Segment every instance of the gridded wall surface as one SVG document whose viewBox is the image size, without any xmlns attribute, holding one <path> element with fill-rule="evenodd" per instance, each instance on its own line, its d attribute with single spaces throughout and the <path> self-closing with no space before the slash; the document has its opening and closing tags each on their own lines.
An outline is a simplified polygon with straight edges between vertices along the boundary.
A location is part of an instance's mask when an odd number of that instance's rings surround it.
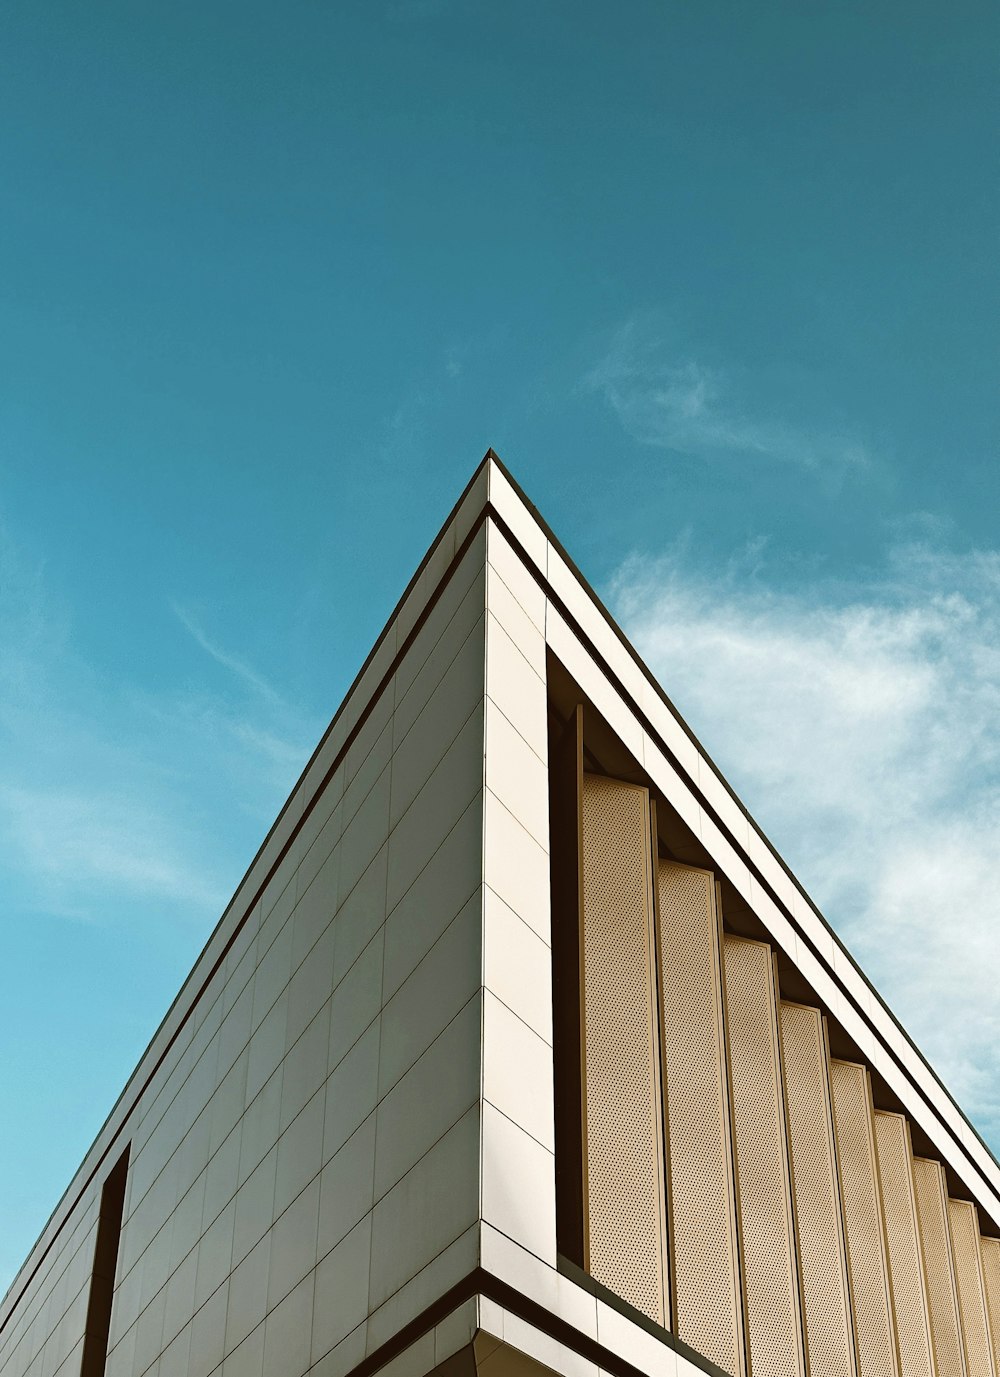
<svg viewBox="0 0 1000 1377">
<path fill-rule="evenodd" d="M 549 873 L 549 781 L 544 598 L 500 532 L 491 526 L 488 534 L 485 776 L 483 960 L 484 1014 L 482 1047 L 483 1097 L 482 1235 L 502 1239 L 504 1248 L 521 1247 L 549 1265 L 556 1261 L 554 1076 L 553 1071 L 553 986 Z"/>
<path fill-rule="evenodd" d="M 62 1231 L 42 1270 L 38 1273 L 0 1338 L 0 1370 L 5 1374 L 36 1374 L 40 1377 L 75 1377 L 80 1367 L 98 1220 L 100 1189 L 98 1185 L 88 1190 L 71 1225 Z"/>
<path fill-rule="evenodd" d="M 108 1358 L 109 1377 L 207 1377 L 214 1372 L 296 1377 L 322 1358 L 328 1373 L 345 1372 L 424 1306 L 426 1290 L 445 1289 L 474 1266 L 478 1257 L 480 1102 L 485 586 L 483 529 L 418 632 L 137 1107 L 128 1130 L 132 1145 Z M 100 1183 L 62 1235 L 0 1339 L 2 1377 L 71 1377 L 78 1369 Z"/>
</svg>

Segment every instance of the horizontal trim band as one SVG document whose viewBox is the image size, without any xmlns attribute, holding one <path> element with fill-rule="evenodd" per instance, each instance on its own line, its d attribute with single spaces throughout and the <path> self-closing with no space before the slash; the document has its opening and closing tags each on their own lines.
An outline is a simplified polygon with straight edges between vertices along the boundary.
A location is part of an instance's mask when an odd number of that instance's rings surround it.
<svg viewBox="0 0 1000 1377">
<path fill-rule="evenodd" d="M 513 1286 L 481 1267 L 473 1270 L 372 1353 L 350 1370 L 346 1377 L 371 1377 L 433 1328 L 467 1300 L 480 1296 L 490 1299 L 569 1349 L 617 1377 L 649 1377 L 648 1373 L 638 1368 Z M 638 1324 L 658 1340 L 713 1377 L 730 1377 L 723 1370 L 679 1340 L 670 1332 L 635 1314 L 627 1304 L 609 1292 L 600 1298 Z"/>
</svg>

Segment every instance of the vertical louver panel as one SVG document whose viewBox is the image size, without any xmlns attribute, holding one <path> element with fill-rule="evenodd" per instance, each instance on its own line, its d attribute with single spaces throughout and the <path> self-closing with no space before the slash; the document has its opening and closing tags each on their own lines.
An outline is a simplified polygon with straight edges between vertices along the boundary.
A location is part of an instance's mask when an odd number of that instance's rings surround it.
<svg viewBox="0 0 1000 1377">
<path fill-rule="evenodd" d="M 675 1333 L 730 1374 L 742 1374 L 745 1369 L 742 1331 L 719 946 L 719 932 L 714 879 L 711 872 L 663 860 L 658 866 L 658 890 L 663 1067 L 666 1093 L 671 1270 Z"/>
<path fill-rule="evenodd" d="M 952 1249 L 948 1221 L 944 1172 L 940 1162 L 915 1156 L 913 1163 L 915 1193 L 922 1254 L 926 1279 L 932 1343 L 938 1377 L 967 1377 L 960 1328 Z"/>
<path fill-rule="evenodd" d="M 928 1310 L 916 1212 L 909 1129 L 904 1116 L 876 1110 L 874 1120 L 878 1168 L 885 1220 L 890 1286 L 902 1377 L 934 1377 Z"/>
<path fill-rule="evenodd" d="M 986 1306 L 977 1211 L 970 1201 L 948 1199 L 948 1214 L 953 1250 L 961 1326 L 969 1377 L 995 1377 Z"/>
<path fill-rule="evenodd" d="M 986 1298 L 995 1364 L 1000 1372 L 1000 1239 L 989 1237 L 980 1240 Z"/>
<path fill-rule="evenodd" d="M 818 1009 L 782 1001 L 780 1008 L 781 1043 L 784 1067 L 793 1199 L 799 1246 L 801 1291 L 806 1348 L 810 1370 L 826 1377 L 853 1377 L 856 1372 L 833 1134 L 828 1075 L 828 1058 L 823 1017 Z"/>
<path fill-rule="evenodd" d="M 586 1267 L 595 1278 L 659 1324 L 669 1324 L 665 1283 L 665 1211 L 657 1004 L 654 977 L 652 875 L 649 798 L 646 790 L 599 776 L 584 775 L 582 798 L 583 887 L 584 1158 L 586 1177 Z"/>
<path fill-rule="evenodd" d="M 850 1284 L 852 1298 L 859 1377 L 898 1377 L 898 1372 L 885 1248 L 883 1218 L 876 1162 L 871 1092 L 868 1071 L 863 1065 L 831 1059 L 830 1078 Z"/>
<path fill-rule="evenodd" d="M 768 945 L 727 934 L 723 937 L 723 966 L 730 1059 L 733 1137 L 744 1281 L 744 1309 L 750 1377 L 802 1377 L 804 1367 L 791 1212 L 784 1111 L 779 1060 L 776 1003 L 771 950 Z"/>
</svg>

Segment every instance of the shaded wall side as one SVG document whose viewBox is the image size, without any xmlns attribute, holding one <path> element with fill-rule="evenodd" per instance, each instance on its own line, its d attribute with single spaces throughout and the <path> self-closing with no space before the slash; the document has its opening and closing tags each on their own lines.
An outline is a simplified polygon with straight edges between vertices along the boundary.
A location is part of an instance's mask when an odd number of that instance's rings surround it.
<svg viewBox="0 0 1000 1377">
<path fill-rule="evenodd" d="M 482 921 L 482 859 L 486 532 L 480 529 L 411 642 L 120 1134 L 132 1146 L 107 1368 L 116 1377 L 179 1373 L 208 1377 L 230 1355 L 239 1372 L 297 1374 L 334 1350 L 326 1368 L 345 1371 L 392 1332 L 427 1289 L 446 1288 L 478 1258 Z M 0 1338 L 2 1377 L 74 1377 L 79 1369 L 100 1192 L 106 1170 L 95 1177 L 41 1261 Z"/>
<path fill-rule="evenodd" d="M 490 465 L 489 454 L 476 472 L 426 554 L 378 638 L 189 973 L 17 1274 L 0 1300 L 0 1352 L 11 1324 L 19 1321 L 34 1278 L 47 1266 L 50 1255 L 61 1249 L 63 1229 L 73 1226 L 96 1178 L 102 1180 L 125 1139 L 139 1101 L 179 1037 L 187 1037 L 189 1025 L 254 906 L 346 752 L 394 669 L 483 521 Z"/>
</svg>

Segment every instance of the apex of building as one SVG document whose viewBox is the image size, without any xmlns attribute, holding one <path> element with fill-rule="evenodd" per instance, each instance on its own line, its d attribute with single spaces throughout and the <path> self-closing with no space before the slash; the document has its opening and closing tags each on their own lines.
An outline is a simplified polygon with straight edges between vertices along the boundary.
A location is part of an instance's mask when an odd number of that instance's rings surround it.
<svg viewBox="0 0 1000 1377">
<path fill-rule="evenodd" d="M 1000 1377 L 1000 1167 L 882 1002 L 491 448 L 415 573 L 144 1056 L 0 1307 L 1 1377 L 407 1377 L 530 1377 L 544 1369 L 571 1377 L 668 1377 L 692 1371 L 755 1377 Z"/>
</svg>

